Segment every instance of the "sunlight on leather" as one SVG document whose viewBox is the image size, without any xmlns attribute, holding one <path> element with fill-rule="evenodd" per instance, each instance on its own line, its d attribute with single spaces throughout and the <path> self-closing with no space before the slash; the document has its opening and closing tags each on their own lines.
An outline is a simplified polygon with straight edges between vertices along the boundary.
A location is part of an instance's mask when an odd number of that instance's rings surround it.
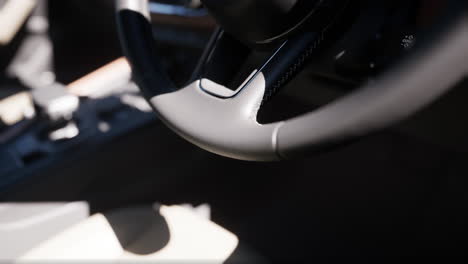
<svg viewBox="0 0 468 264">
<path fill-rule="evenodd" d="M 5 45 L 9 43 L 15 36 L 20 29 L 22 25 L 25 21 L 34 8 L 36 4 L 36 0 L 8 0 L 5 4 L 0 11 L 0 25 L 2 30 L 0 30 L 0 45 Z"/>
<path fill-rule="evenodd" d="M 141 210 L 153 211 L 154 216 L 158 214 L 157 209 L 143 208 L 118 211 L 118 220 L 112 220 L 110 215 L 97 214 L 57 236 L 49 240 L 30 251 L 18 260 L 17 263 L 25 263 L 39 261 L 58 261 L 62 263 L 68 261 L 95 261 L 104 260 L 108 261 L 157 262 L 179 261 L 188 262 L 199 262 L 222 263 L 229 258 L 237 247 L 239 242 L 236 236 L 217 225 L 195 214 L 191 210 L 177 206 L 161 206 L 159 212 L 168 227 L 168 240 L 162 249 L 146 254 L 136 253 L 127 246 L 134 248 L 140 246 L 148 249 L 148 245 L 161 243 L 156 241 L 161 239 L 153 234 L 160 234 L 161 225 L 158 221 L 149 223 L 144 227 L 135 227 L 138 223 L 138 216 L 147 214 Z M 123 246 L 119 232 L 126 238 L 132 238 L 129 244 Z"/>
</svg>

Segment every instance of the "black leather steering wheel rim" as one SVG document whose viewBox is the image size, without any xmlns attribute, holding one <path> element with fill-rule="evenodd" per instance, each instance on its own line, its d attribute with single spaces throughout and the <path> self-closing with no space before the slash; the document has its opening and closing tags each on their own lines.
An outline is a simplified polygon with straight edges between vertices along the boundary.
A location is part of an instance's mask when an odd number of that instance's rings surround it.
<svg viewBox="0 0 468 264">
<path fill-rule="evenodd" d="M 296 158 L 372 133 L 402 120 L 426 106 L 450 89 L 452 85 L 464 78 L 468 72 L 468 19 L 465 3 L 436 36 L 431 44 L 419 47 L 413 54 L 383 75 L 346 96 L 315 111 L 289 120 L 272 124 L 261 125 L 256 122 L 256 115 L 265 92 L 265 80 L 260 69 L 235 97 L 222 99 L 211 97 L 202 91 L 199 79 L 183 89 L 177 90 L 159 63 L 158 56 L 152 36 L 152 28 L 146 0 L 118 0 L 117 14 L 120 36 L 124 51 L 132 66 L 135 79 L 146 97 L 163 122 L 184 138 L 209 151 L 225 156 L 242 160 L 269 161 Z"/>
</svg>

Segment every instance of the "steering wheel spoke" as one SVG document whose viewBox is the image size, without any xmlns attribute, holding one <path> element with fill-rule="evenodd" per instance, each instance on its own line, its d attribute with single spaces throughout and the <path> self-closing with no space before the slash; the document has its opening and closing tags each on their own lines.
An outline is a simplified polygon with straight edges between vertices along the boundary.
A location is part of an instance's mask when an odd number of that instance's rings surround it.
<svg viewBox="0 0 468 264">
<path fill-rule="evenodd" d="M 276 154 L 275 133 L 280 124 L 260 125 L 256 120 L 257 111 L 263 99 L 265 80 L 261 74 L 255 77 L 244 89 L 235 96 L 227 99 L 218 98 L 203 91 L 200 87 L 202 81 L 198 80 L 174 93 L 156 96 L 151 99 L 152 104 L 164 123 L 184 138 L 197 145 L 218 154 L 233 158 L 255 160 L 259 161 L 280 159 Z"/>
</svg>

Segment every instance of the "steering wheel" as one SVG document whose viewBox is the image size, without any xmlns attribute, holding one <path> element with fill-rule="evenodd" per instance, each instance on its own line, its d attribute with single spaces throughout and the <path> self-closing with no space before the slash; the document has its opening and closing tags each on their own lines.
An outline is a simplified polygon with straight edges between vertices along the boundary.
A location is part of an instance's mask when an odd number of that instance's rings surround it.
<svg viewBox="0 0 468 264">
<path fill-rule="evenodd" d="M 306 0 L 208 0 L 202 1 L 220 25 L 206 50 L 199 68 L 194 78 L 187 86 L 179 88 L 174 85 L 161 65 L 158 52 L 154 44 L 150 14 L 148 10 L 148 0 L 118 0 L 117 5 L 117 15 L 121 41 L 125 53 L 132 66 L 134 78 L 155 111 L 166 125 L 182 137 L 204 149 L 231 158 L 255 161 L 271 161 L 296 158 L 358 138 L 389 126 L 410 116 L 439 97 L 454 84 L 464 78 L 468 72 L 468 19 L 465 1 L 461 1 L 450 16 L 440 24 L 426 43 L 418 46 L 403 60 L 370 82 L 342 97 L 318 109 L 291 119 L 268 124 L 258 124 L 257 114 L 263 102 L 267 100 L 296 74 L 310 55 L 315 52 L 340 16 L 353 1 L 323 0 L 310 1 Z M 275 47 L 262 65 L 255 68 L 240 81 L 225 80 L 234 77 L 224 74 L 228 67 L 235 72 L 240 69 L 237 58 L 244 47 L 255 48 Z"/>
</svg>

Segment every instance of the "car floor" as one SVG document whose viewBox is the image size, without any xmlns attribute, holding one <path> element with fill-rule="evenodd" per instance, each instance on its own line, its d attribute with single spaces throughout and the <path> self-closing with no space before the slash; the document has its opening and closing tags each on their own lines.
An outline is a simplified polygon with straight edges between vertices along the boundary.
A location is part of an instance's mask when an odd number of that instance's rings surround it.
<svg viewBox="0 0 468 264">
<path fill-rule="evenodd" d="M 10 190 L 4 201 L 25 202 L 86 200 L 95 213 L 137 204 L 158 202 L 165 204 L 191 203 L 195 205 L 206 203 L 212 206 L 213 220 L 239 236 L 241 240 L 268 258 L 279 262 L 293 259 L 307 261 L 316 258 L 343 256 L 416 255 L 464 255 L 467 194 L 465 176 L 467 171 L 464 155 L 437 148 L 428 144 L 393 133 L 383 133 L 326 153 L 303 160 L 278 163 L 253 163 L 225 159 L 196 148 L 180 139 L 160 123 L 155 123 L 101 148 L 92 154 L 69 161 L 46 173 L 37 175 Z"/>
</svg>

